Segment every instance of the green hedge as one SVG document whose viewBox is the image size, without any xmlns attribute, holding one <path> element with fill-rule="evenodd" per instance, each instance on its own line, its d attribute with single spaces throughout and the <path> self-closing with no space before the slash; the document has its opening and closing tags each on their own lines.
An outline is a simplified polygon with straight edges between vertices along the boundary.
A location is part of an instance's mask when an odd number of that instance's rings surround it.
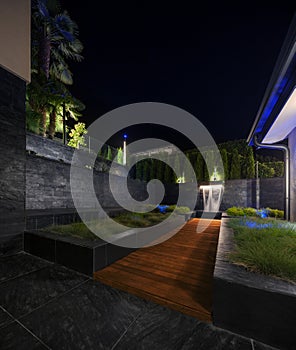
<svg viewBox="0 0 296 350">
<path fill-rule="evenodd" d="M 226 211 L 229 216 L 245 216 L 252 217 L 261 216 L 262 212 L 266 213 L 267 217 L 280 218 L 280 219 L 284 218 L 284 211 L 282 210 L 275 209 L 269 208 L 265 208 L 258 210 L 254 208 L 248 207 L 238 207 L 234 206 L 229 208 Z"/>
</svg>

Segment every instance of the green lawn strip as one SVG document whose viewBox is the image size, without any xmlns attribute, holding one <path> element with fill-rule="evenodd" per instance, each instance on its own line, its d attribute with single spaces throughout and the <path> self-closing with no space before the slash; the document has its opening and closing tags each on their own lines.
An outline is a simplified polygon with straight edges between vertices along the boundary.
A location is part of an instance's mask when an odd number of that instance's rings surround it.
<svg viewBox="0 0 296 350">
<path fill-rule="evenodd" d="M 113 218 L 114 221 L 125 226 L 129 228 L 142 228 L 151 226 L 161 222 L 167 218 L 171 213 L 161 214 L 152 212 L 152 213 L 123 214 Z M 83 239 L 94 240 L 99 238 L 83 223 L 82 222 L 78 223 L 74 223 L 66 225 L 54 225 L 47 227 L 41 230 L 65 236 L 69 236 Z M 111 234 L 118 233 L 122 232 L 121 229 L 116 228 L 114 224 L 105 220 L 100 221 L 95 223 L 95 229 L 101 230 L 105 234 Z"/>
<path fill-rule="evenodd" d="M 249 270 L 267 275 L 274 276 L 289 281 L 296 282 L 296 225 L 280 220 L 240 218 L 242 219 L 230 219 L 229 225 L 234 231 L 235 250 L 229 254 L 229 260 L 234 263 L 245 266 Z"/>
</svg>

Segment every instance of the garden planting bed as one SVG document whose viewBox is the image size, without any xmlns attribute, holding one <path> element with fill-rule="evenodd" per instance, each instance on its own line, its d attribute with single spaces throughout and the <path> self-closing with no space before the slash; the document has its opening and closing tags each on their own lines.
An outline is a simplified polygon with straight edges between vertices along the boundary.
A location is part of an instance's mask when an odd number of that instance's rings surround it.
<svg viewBox="0 0 296 350">
<path fill-rule="evenodd" d="M 228 218 L 222 218 L 215 265 L 214 276 L 213 303 L 213 323 L 217 326 L 257 340 L 281 349 L 295 349 L 296 339 L 296 284 L 292 283 L 274 277 L 248 271 L 245 267 L 236 265 L 230 262 L 227 255 L 234 250 L 234 243 L 233 230 L 227 226 Z"/>
<path fill-rule="evenodd" d="M 55 234 L 38 230 L 26 231 L 24 234 L 24 250 L 29 253 L 53 262 L 60 264 L 87 275 L 92 276 L 94 272 L 103 268 L 134 251 L 136 249 L 123 247 L 109 243 L 98 238 L 97 240 L 89 240 Z"/>
<path fill-rule="evenodd" d="M 86 228 L 86 226 L 80 222 L 67 225 L 54 225 L 40 229 L 26 229 L 24 235 L 24 250 L 29 253 L 73 269 L 82 273 L 92 276 L 94 272 L 99 270 L 126 256 L 137 249 L 130 247 L 143 246 L 149 242 L 149 239 L 159 239 L 158 234 L 153 238 L 154 234 L 152 225 L 159 223 L 170 215 L 169 214 L 149 213 L 138 216 L 136 215 L 127 216 L 123 214 L 119 222 L 127 227 L 132 224 L 136 225 L 123 232 L 113 232 L 116 234 L 117 244 L 110 243 L 96 236 Z M 138 226 L 147 229 L 148 235 L 139 234 L 140 230 L 135 227 Z M 184 222 L 184 214 L 179 214 L 180 222 Z M 99 229 L 101 229 L 103 224 L 99 221 Z M 105 224 L 105 230 L 109 226 Z M 115 220 L 121 216 L 114 217 Z"/>
</svg>

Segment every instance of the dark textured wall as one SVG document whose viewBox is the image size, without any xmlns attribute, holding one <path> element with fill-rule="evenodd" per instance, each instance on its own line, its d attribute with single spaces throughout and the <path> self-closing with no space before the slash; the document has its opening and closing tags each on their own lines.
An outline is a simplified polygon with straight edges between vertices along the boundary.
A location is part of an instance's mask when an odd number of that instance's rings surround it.
<svg viewBox="0 0 296 350">
<path fill-rule="evenodd" d="M 24 212 L 25 196 L 24 192 L 25 188 L 25 92 L 26 86 L 24 81 L 0 67 L 0 164 L 0 255 L 13 253 L 14 252 L 23 249 Z"/>
<path fill-rule="evenodd" d="M 73 155 L 74 149 L 51 140 L 33 134 L 27 133 L 27 154 L 26 193 L 26 209 L 45 209 L 74 208 L 70 188 L 69 178 L 70 176 L 70 167 Z M 224 193 L 220 209 L 223 211 L 232 206 L 256 207 L 256 181 L 253 179 L 245 179 L 241 180 L 225 180 Z M 284 209 L 284 178 L 260 179 L 260 207 L 266 207 Z M 107 208 L 114 207 L 118 207 L 118 205 L 114 200 L 109 188 L 108 177 L 108 171 L 112 162 L 100 159 L 97 159 L 94 166 L 94 182 L 97 196 L 102 206 Z M 165 204 L 174 204 L 178 199 L 179 189 L 182 188 L 186 191 L 195 191 L 191 182 L 184 184 L 169 184 L 165 185 L 165 196 L 162 202 Z M 137 180 L 128 179 L 129 189 L 132 196 L 139 200 L 145 199 L 147 195 L 146 188 L 146 184 Z M 115 176 L 116 181 L 117 193 L 124 198 L 123 187 L 126 178 L 118 175 L 123 175 L 127 172 L 124 166 L 117 165 L 113 171 L 111 176 Z M 87 196 L 88 190 L 84 190 L 81 194 L 81 199 L 84 207 L 92 207 L 91 203 L 88 204 L 89 196 Z M 196 209 L 203 209 L 202 197 L 201 192 L 198 196 Z"/>
<path fill-rule="evenodd" d="M 70 186 L 70 164 L 64 162 L 38 156 L 31 154 L 27 154 L 26 181 L 26 209 L 47 209 L 70 208 L 74 208 L 74 204 L 72 198 Z M 94 182 L 97 196 L 102 206 L 107 208 L 119 206 L 114 200 L 109 188 L 108 173 L 94 171 Z M 145 184 L 137 180 L 129 179 L 128 185 L 131 195 L 138 200 L 145 199 L 147 194 Z M 115 177 L 118 193 L 122 192 L 123 187 L 124 177 L 114 175 L 110 175 Z M 89 199 L 86 192 L 81 195 L 86 201 Z M 88 203 L 83 204 L 88 208 Z M 89 206 L 91 208 L 91 203 Z"/>
<path fill-rule="evenodd" d="M 26 140 L 26 150 L 31 153 L 49 159 L 61 161 L 65 163 L 71 164 L 73 155 L 75 150 L 73 147 L 68 146 L 56 141 L 28 132 L 27 131 Z M 97 157 L 94 166 L 95 170 L 103 172 L 109 172 L 112 162 L 108 160 Z M 114 163 L 112 169 L 111 173 L 115 175 L 123 176 L 127 174 L 125 167 L 119 164 Z M 85 158 L 89 157 L 88 156 L 88 149 L 83 147 L 80 149 L 85 151 Z"/>
<path fill-rule="evenodd" d="M 249 179 L 239 179 L 237 180 L 229 180 L 225 181 L 224 192 L 222 201 L 220 209 L 225 210 L 230 207 L 234 206 L 249 207 L 256 207 L 256 181 Z"/>
<path fill-rule="evenodd" d="M 285 179 L 283 178 L 267 178 L 265 179 L 261 179 L 260 182 L 260 203 L 261 207 L 267 207 L 279 209 L 284 210 L 285 208 Z"/>
<path fill-rule="evenodd" d="M 233 206 L 250 207 L 256 207 L 256 179 L 239 179 L 237 180 L 226 180 L 224 186 L 224 192 L 220 208 L 220 210 L 224 211 L 228 208 Z M 284 210 L 284 178 L 274 178 L 260 179 L 260 208 L 267 207 Z M 164 203 L 171 204 L 175 202 L 178 197 L 178 185 L 171 184 L 165 186 L 167 193 L 164 200 Z M 196 209 L 203 209 L 202 191 L 200 192 L 198 197 Z M 194 190 L 189 182 L 188 184 L 180 184 L 190 191 Z"/>
<path fill-rule="evenodd" d="M 256 207 L 256 179 L 242 179 L 240 180 L 229 180 L 225 181 L 225 186 L 224 193 L 221 205 L 221 210 L 225 210 L 232 206 Z M 284 177 L 278 178 L 272 178 L 260 179 L 260 200 L 259 205 L 261 208 L 268 207 L 277 209 L 284 210 Z"/>
</svg>

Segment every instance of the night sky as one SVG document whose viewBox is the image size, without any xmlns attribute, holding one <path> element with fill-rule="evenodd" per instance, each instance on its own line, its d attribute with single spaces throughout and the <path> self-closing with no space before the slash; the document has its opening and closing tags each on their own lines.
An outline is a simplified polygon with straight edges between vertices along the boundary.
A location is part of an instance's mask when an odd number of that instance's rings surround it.
<svg viewBox="0 0 296 350">
<path fill-rule="evenodd" d="M 217 143 L 238 139 L 247 138 L 261 101 L 294 12 L 294 7 L 281 2 L 282 6 L 254 7 L 217 7 L 212 1 L 207 7 L 197 10 L 178 3 L 178 7 L 131 7 L 120 7 L 116 4 L 104 5 L 100 2 L 95 3 L 99 10 L 94 10 L 94 1 L 84 0 L 79 7 L 70 0 L 63 0 L 62 4 L 79 26 L 80 33 L 79 37 L 84 46 L 84 60 L 79 63 L 69 63 L 74 76 L 74 84 L 69 90 L 86 105 L 81 121 L 85 122 L 87 126 L 101 115 L 117 107 L 131 103 L 147 101 L 168 103 L 183 108 L 198 118 L 208 129 Z M 130 141 L 145 137 L 161 137 L 170 141 L 174 140 L 177 145 L 182 148 L 190 147 L 190 143 L 175 132 L 145 125 L 127 130 Z M 121 134 L 110 139 L 110 143 L 116 146 L 121 145 L 122 139 Z"/>
</svg>

